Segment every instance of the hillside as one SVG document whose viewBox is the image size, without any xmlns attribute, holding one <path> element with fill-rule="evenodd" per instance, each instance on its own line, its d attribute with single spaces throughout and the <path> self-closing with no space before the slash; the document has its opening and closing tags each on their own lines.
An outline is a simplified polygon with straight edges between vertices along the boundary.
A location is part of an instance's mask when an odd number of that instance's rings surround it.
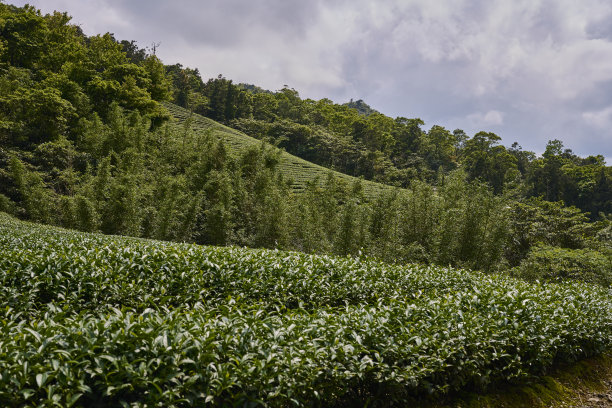
<svg viewBox="0 0 612 408">
<path fill-rule="evenodd" d="M 382 184 L 356 178 L 315 164 L 283 151 L 279 165 L 279 169 L 287 181 L 291 182 L 292 191 L 298 193 L 303 191 L 308 183 L 317 180 L 322 185 L 330 173 L 338 180 L 350 186 L 358 181 L 362 183 L 364 195 L 369 199 L 374 199 L 386 191 L 391 191 L 393 187 Z M 179 125 L 183 125 L 188 120 L 192 131 L 204 133 L 211 132 L 213 136 L 219 138 L 236 155 L 250 148 L 259 146 L 261 141 L 213 120 L 187 110 L 175 104 L 165 103 L 164 105 Z"/>
<path fill-rule="evenodd" d="M 216 405 L 285 407 L 291 406 L 404 406 L 442 397 L 451 392 L 482 390 L 493 384 L 522 383 L 558 364 L 601 353 L 612 345 L 612 307 L 609 290 L 581 284 L 528 284 L 517 280 L 454 269 L 413 265 L 393 266 L 372 260 L 309 255 L 293 252 L 211 247 L 83 233 L 19 221 L 0 213 L 0 384 L 0 403 L 4 406 L 36 406 L 47 403 L 78 406 L 160 405 L 178 407 L 211 404 Z"/>
<path fill-rule="evenodd" d="M 391 117 L 370 110 L 362 100 L 344 106 L 327 99 L 303 99 L 290 87 L 267 93 L 255 86 L 236 85 L 221 76 L 204 81 L 196 69 L 166 64 L 128 40 L 117 40 L 111 33 L 88 36 L 62 12 L 45 15 L 32 6 L 17 7 L 0 2 L 0 209 L 19 218 L 87 231 L 214 245 L 234 245 L 298 250 L 303 252 L 345 255 L 367 254 L 392 263 L 417 262 L 490 271 L 504 271 L 532 280 L 580 280 L 608 287 L 612 281 L 612 170 L 600 156 L 580 158 L 558 141 L 551 141 L 541 158 L 516 146 L 507 149 L 493 132 L 480 132 L 470 137 L 459 129 L 451 132 L 438 124 L 426 131 L 419 118 Z"/>
<path fill-rule="evenodd" d="M 602 156 L 578 157 L 559 140 L 550 140 L 541 158 L 516 144 L 506 148 L 498 135 L 483 130 L 471 136 L 436 124 L 426 131 L 420 118 L 388 117 L 360 100 L 344 104 L 303 98 L 289 86 L 273 92 L 219 77 L 203 81 L 197 69 L 165 64 L 155 55 L 109 33 L 89 36 L 63 12 L 44 15 L 33 6 L 16 7 L 0 0 L 0 407 L 38 406 L 129 407 L 248 406 L 282 407 L 411 406 L 529 407 L 592 398 L 612 372 L 612 171 Z"/>
<path fill-rule="evenodd" d="M 516 142 L 509 147 L 502 145 L 502 138 L 493 132 L 481 131 L 471 136 L 460 129 L 450 130 L 439 124 L 433 124 L 429 130 L 424 128 L 425 124 L 420 118 L 400 117 L 393 118 L 372 110 L 363 100 L 341 105 L 325 98 L 318 100 L 302 99 L 297 90 L 286 87 L 275 92 L 260 92 L 256 88 L 234 85 L 232 81 L 221 76 L 204 81 L 197 71 L 177 64 L 165 68 L 174 85 L 173 100 L 178 104 L 259 139 L 269 140 L 294 155 L 309 161 L 350 175 L 400 187 L 408 187 L 416 180 L 437 184 L 445 176 L 459 169 L 470 179 L 485 182 L 497 194 L 512 192 L 521 198 L 542 197 L 548 201 L 563 201 L 565 205 L 573 205 L 590 214 L 591 220 L 602 219 L 612 211 L 612 167 L 606 166 L 603 156 L 579 157 L 558 140 L 549 140 L 541 157 L 523 149 Z"/>
</svg>

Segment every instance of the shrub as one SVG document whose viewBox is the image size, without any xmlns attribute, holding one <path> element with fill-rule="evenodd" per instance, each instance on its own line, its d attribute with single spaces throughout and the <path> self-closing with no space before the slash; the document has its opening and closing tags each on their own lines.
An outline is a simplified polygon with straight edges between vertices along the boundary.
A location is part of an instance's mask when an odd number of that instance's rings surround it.
<svg viewBox="0 0 612 408">
<path fill-rule="evenodd" d="M 588 249 L 568 249 L 542 245 L 534 247 L 518 267 L 513 270 L 515 275 L 531 281 L 538 279 L 548 281 L 560 282 L 572 280 L 598 284 L 604 286 L 612 286 L 612 257 L 596 250 Z"/>
</svg>

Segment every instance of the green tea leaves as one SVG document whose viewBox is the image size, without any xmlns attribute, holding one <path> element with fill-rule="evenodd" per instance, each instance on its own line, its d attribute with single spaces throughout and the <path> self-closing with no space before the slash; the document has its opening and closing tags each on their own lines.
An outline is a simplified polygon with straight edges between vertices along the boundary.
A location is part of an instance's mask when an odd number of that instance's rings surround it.
<svg viewBox="0 0 612 408">
<path fill-rule="evenodd" d="M 392 405 L 419 394 L 443 394 L 470 386 L 484 387 L 495 381 L 518 381 L 544 372 L 556 361 L 569 361 L 599 353 L 612 346 L 612 298 L 609 290 L 578 283 L 541 285 L 466 271 L 414 265 L 394 266 L 370 260 L 307 255 L 293 252 L 206 247 L 79 233 L 19 222 L 0 214 L 0 403 L 10 406 L 60 405 L 65 406 L 266 406 L 270 407 L 361 404 L 383 395 L 385 404 Z"/>
</svg>

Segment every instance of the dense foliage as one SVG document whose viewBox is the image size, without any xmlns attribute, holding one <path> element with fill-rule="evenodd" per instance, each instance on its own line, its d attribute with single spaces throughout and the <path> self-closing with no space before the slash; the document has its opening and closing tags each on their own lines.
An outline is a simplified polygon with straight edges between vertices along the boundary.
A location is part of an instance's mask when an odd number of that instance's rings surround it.
<svg viewBox="0 0 612 408">
<path fill-rule="evenodd" d="M 608 249 L 607 254 L 589 249 L 569 249 L 546 246 L 538 246 L 531 251 L 528 256 L 515 271 L 518 276 L 532 281 L 537 279 L 561 282 L 576 279 L 605 286 L 612 287 L 612 258 Z"/>
<path fill-rule="evenodd" d="M 0 4 L 0 209 L 25 219 L 90 231 L 208 244 L 293 249 L 312 253 L 365 254 L 396 263 L 416 261 L 473 268 L 487 271 L 532 268 L 539 263 L 523 262 L 542 246 L 587 251 L 598 259 L 610 261 L 610 218 L 612 191 L 610 171 L 601 157 L 578 158 L 556 141 L 551 141 L 541 159 L 515 145 L 506 149 L 494 133 L 480 132 L 470 138 L 460 130 L 451 132 L 438 125 L 424 131 L 421 119 L 389 118 L 359 101 L 339 105 L 327 100 L 301 99 L 293 88 L 270 92 L 251 85 L 235 84 L 221 76 L 204 82 L 197 70 L 176 65 L 167 66 L 131 41 L 118 41 L 110 34 L 86 37 L 64 12 L 45 16 L 33 8 Z M 267 144 L 258 144 L 243 134 L 213 122 L 209 127 L 198 127 L 204 119 L 188 110 L 208 116 L 325 167 L 404 188 L 398 189 L 355 179 L 292 158 Z M 563 276 L 600 283 L 608 281 L 571 273 Z M 550 273 L 531 271 L 520 275 L 552 277 Z M 582 252 L 563 252 L 567 256 L 581 257 Z M 588 274 L 605 275 L 598 266 Z M 166 103 L 170 99 L 189 110 Z"/>
<path fill-rule="evenodd" d="M 299 193 L 291 192 L 279 169 L 279 151 L 258 144 L 234 156 L 228 154 L 224 144 L 206 133 L 193 133 L 183 128 L 167 127 L 151 132 L 146 130 L 148 124 L 132 113 L 127 118 L 118 111 L 116 128 L 130 136 L 121 138 L 125 147 L 103 155 L 87 154 L 98 158 L 95 169 L 79 173 L 72 163 L 86 156 L 66 142 L 40 145 L 36 152 L 53 150 L 56 163 L 42 162 L 46 154 L 34 158 L 48 166 L 51 177 L 45 180 L 35 168 L 14 156 L 5 156 L 6 193 L 3 208 L 37 221 L 91 231 L 220 245 L 236 244 L 249 246 L 291 248 L 307 252 L 356 254 L 361 251 L 395 262 L 415 260 L 467 266 L 482 269 L 495 269 L 502 260 L 507 234 L 505 201 L 480 184 L 467 182 L 461 173 L 450 175 L 437 191 L 424 182 L 415 182 L 409 190 L 389 190 L 374 199 L 366 200 L 360 182 L 348 185 L 330 174 L 324 179 L 307 183 Z M 102 124 L 91 124 L 99 127 L 96 137 L 86 149 L 91 152 L 110 141 L 117 140 L 115 131 Z"/>
<path fill-rule="evenodd" d="M 21 222 L 0 214 L 0 401 L 3 406 L 165 406 L 224 405 L 303 406 L 307 405 L 344 406 L 348 404 L 401 405 L 422 394 L 438 394 L 469 387 L 481 388 L 495 381 L 520 381 L 545 370 L 553 364 L 598 353 L 610 346 L 612 335 L 612 305 L 609 290 L 580 284 L 528 284 L 512 279 L 446 268 L 415 266 L 391 266 L 372 260 L 316 256 L 281 251 L 204 247 L 72 232 Z"/>
<path fill-rule="evenodd" d="M 526 197 L 541 197 L 549 201 L 562 201 L 590 213 L 591 219 L 600 218 L 600 213 L 608 214 L 612 213 L 612 167 L 606 166 L 602 156 L 579 157 L 557 140 L 550 140 L 542 157 L 524 150 L 516 143 L 509 148 L 500 144 L 501 137 L 491 132 L 479 132 L 471 138 L 459 129 L 451 131 L 435 124 L 428 130 L 421 129 L 424 123 L 421 119 L 390 118 L 372 109 L 361 100 L 341 105 L 326 99 L 319 100 L 301 99 L 294 89 L 284 88 L 276 92 L 267 92 L 253 86 L 236 85 L 221 76 L 204 83 L 196 71 L 176 65 L 166 68 L 173 75 L 176 92 L 174 100 L 181 106 L 229 125 L 259 139 L 267 140 L 306 160 L 352 175 L 389 184 L 406 187 L 415 179 L 435 183 L 440 173 L 446 173 L 458 167 L 465 169 L 469 178 L 487 182 L 497 195 L 506 190 L 517 189 Z M 185 93 L 192 95 L 191 99 L 179 97 Z"/>
<path fill-rule="evenodd" d="M 166 116 L 158 102 L 169 97 L 169 89 L 162 63 L 154 56 L 147 57 L 138 66 L 128 59 L 120 44 L 109 34 L 86 37 L 77 26 L 69 24 L 70 18 L 67 14 L 56 12 L 51 15 L 42 16 L 39 11 L 30 6 L 20 8 L 0 3 L 0 139 L 3 145 L 27 147 L 55 140 L 63 136 L 70 138 L 81 136 L 80 121 L 94 114 L 105 119 L 111 114 L 114 105 L 147 114 L 157 123 Z"/>
<path fill-rule="evenodd" d="M 295 90 L 266 91 L 253 85 L 235 84 L 221 76 L 204 82 L 197 69 L 166 65 L 132 41 L 118 41 L 110 34 L 87 37 L 64 12 L 44 15 L 31 6 L 17 7 L 0 3 L 0 213 L 0 236 L 0 406 L 291 406 L 404 405 L 412 399 L 469 388 L 478 389 L 499 381 L 518 381 L 544 372 L 553 364 L 596 354 L 611 347 L 612 173 L 599 155 L 580 159 L 558 141 L 550 141 L 543 156 L 501 145 L 499 136 L 483 131 L 471 136 L 436 125 L 425 131 L 421 119 L 389 118 L 360 100 L 342 105 L 300 98 Z M 86 231 L 222 246 L 200 246 L 77 232 L 17 221 L 14 217 Z M 455 269 L 451 266 L 508 274 L 496 275 Z M 233 245 L 276 249 L 245 249 Z"/>
</svg>

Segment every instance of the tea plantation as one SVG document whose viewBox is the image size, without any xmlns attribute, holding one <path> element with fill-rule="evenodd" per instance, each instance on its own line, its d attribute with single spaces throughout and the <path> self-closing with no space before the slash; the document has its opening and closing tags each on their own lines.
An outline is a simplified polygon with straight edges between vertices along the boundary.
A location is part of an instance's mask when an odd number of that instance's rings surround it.
<svg viewBox="0 0 612 408">
<path fill-rule="evenodd" d="M 180 128 L 187 126 L 191 131 L 198 133 L 210 132 L 227 146 L 232 154 L 236 155 L 254 146 L 259 146 L 262 142 L 250 136 L 210 119 L 192 112 L 177 105 L 168 102 L 163 104 L 173 118 L 171 125 Z M 283 151 L 280 157 L 279 168 L 286 180 L 290 181 L 292 191 L 299 194 L 309 182 L 317 181 L 322 184 L 330 172 L 339 181 L 347 185 L 353 184 L 359 179 L 318 165 Z M 361 180 L 365 197 L 369 199 L 375 198 L 384 192 L 393 190 L 393 187 L 367 180 Z"/>
<path fill-rule="evenodd" d="M 0 406 L 175 406 L 291 406 L 404 405 L 408 399 L 466 389 L 480 389 L 495 382 L 518 382 L 544 372 L 553 365 L 604 352 L 612 346 L 612 299 L 610 289 L 579 284 L 530 284 L 514 279 L 436 267 L 388 265 L 367 259 L 349 259 L 267 250 L 206 247 L 82 233 L 22 222 L 0 213 Z"/>
</svg>

